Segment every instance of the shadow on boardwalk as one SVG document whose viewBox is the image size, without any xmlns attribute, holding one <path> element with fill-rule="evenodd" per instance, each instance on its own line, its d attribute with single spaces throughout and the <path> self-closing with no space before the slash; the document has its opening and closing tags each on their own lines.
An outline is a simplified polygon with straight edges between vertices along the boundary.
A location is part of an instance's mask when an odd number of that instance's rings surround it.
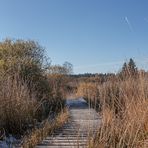
<svg viewBox="0 0 148 148">
<path fill-rule="evenodd" d="M 98 115 L 94 109 L 89 108 L 87 103 L 86 102 L 83 98 L 80 98 L 78 99 L 67 100 L 66 103 L 69 108 L 70 119 L 69 120 L 62 128 L 56 130 L 53 134 L 42 141 L 42 143 L 37 145 L 36 148 L 75 148 L 79 147 L 80 148 L 84 148 L 88 147 L 89 138 L 95 136 L 97 127 L 100 125 L 100 119 Z"/>
</svg>

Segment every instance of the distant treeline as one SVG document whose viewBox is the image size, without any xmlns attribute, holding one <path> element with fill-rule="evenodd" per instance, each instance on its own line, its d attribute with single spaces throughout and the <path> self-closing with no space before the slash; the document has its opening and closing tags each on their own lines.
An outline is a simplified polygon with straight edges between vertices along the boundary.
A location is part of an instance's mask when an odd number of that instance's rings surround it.
<svg viewBox="0 0 148 148">
<path fill-rule="evenodd" d="M 83 74 L 75 74 L 71 75 L 71 77 L 76 78 L 89 77 L 87 78 L 92 77 L 99 77 L 97 76 L 102 77 L 115 76 L 115 74 L 113 73 L 104 73 L 106 74 L 100 73 L 85 73 Z"/>
<path fill-rule="evenodd" d="M 77 78 L 85 80 L 87 79 L 87 81 L 90 77 L 93 81 L 94 78 L 97 82 L 98 79 L 100 82 L 105 82 L 113 78 L 117 78 L 117 77 L 121 79 L 124 79 L 130 77 L 134 77 L 132 76 L 136 77 L 137 74 L 140 73 L 144 75 L 147 75 L 148 73 L 148 72 L 142 69 L 138 69 L 138 68 L 135 63 L 135 61 L 131 58 L 130 57 L 129 62 L 125 62 L 122 67 L 121 70 L 118 71 L 118 73 L 91 73 L 77 74 L 73 74 L 69 76 L 72 78 Z"/>
</svg>

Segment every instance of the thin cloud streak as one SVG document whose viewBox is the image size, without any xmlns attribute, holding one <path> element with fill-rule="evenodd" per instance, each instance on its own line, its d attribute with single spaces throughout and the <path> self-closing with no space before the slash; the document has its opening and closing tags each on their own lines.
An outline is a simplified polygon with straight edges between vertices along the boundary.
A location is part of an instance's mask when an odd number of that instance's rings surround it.
<svg viewBox="0 0 148 148">
<path fill-rule="evenodd" d="M 93 68 L 103 66 L 110 66 L 119 65 L 123 63 L 125 61 L 117 61 L 119 62 L 114 62 L 102 63 L 98 64 L 86 65 L 79 66 L 75 66 L 75 69 L 90 68 Z"/>
<path fill-rule="evenodd" d="M 120 66 L 121 64 L 121 67 L 123 63 L 128 61 L 124 60 L 123 61 L 109 62 L 97 64 L 85 65 L 78 66 L 74 66 L 74 67 L 77 71 L 79 69 L 90 68 L 96 68 L 102 66 Z M 135 64 L 140 64 L 147 65 L 148 63 L 148 58 L 140 58 L 133 60 L 137 63 Z"/>
<path fill-rule="evenodd" d="M 132 30 L 133 32 L 133 28 L 128 18 L 129 17 L 125 17 L 125 20 L 131 32 Z"/>
</svg>

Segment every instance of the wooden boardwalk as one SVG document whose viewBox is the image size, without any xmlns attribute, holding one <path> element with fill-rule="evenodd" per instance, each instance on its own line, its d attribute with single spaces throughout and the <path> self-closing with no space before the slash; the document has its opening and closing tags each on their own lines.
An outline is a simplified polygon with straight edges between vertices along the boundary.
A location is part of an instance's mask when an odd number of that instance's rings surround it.
<svg viewBox="0 0 148 148">
<path fill-rule="evenodd" d="M 57 129 L 53 134 L 53 135 L 48 137 L 35 147 L 38 148 L 87 148 L 90 138 L 91 137 L 95 136 L 96 132 L 97 132 L 97 128 L 100 124 L 100 120 L 98 115 L 94 109 L 90 109 L 84 99 L 80 98 L 81 99 L 73 100 L 67 100 L 67 105 L 69 106 L 70 118 L 69 122 L 65 123 L 65 124 L 61 129 Z"/>
</svg>

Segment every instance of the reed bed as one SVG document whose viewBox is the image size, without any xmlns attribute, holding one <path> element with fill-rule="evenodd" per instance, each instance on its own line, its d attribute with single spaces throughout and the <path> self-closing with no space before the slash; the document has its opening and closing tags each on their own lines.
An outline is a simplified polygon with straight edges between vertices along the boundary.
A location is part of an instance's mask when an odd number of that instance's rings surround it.
<svg viewBox="0 0 148 148">
<path fill-rule="evenodd" d="M 93 144 L 92 142 L 91 147 L 96 148 L 100 147 L 101 148 L 139 148 L 143 147 L 144 148 L 148 147 L 148 78 L 144 75 L 139 74 L 136 78 L 132 77 L 122 80 L 119 78 L 115 80 L 104 82 L 106 83 L 100 84 L 91 83 L 89 84 L 80 84 L 78 91 L 79 95 L 83 96 L 88 102 L 92 106 L 98 110 L 100 115 L 102 119 L 102 123 L 100 127 L 99 126 L 99 131 L 94 139 Z"/>
</svg>

